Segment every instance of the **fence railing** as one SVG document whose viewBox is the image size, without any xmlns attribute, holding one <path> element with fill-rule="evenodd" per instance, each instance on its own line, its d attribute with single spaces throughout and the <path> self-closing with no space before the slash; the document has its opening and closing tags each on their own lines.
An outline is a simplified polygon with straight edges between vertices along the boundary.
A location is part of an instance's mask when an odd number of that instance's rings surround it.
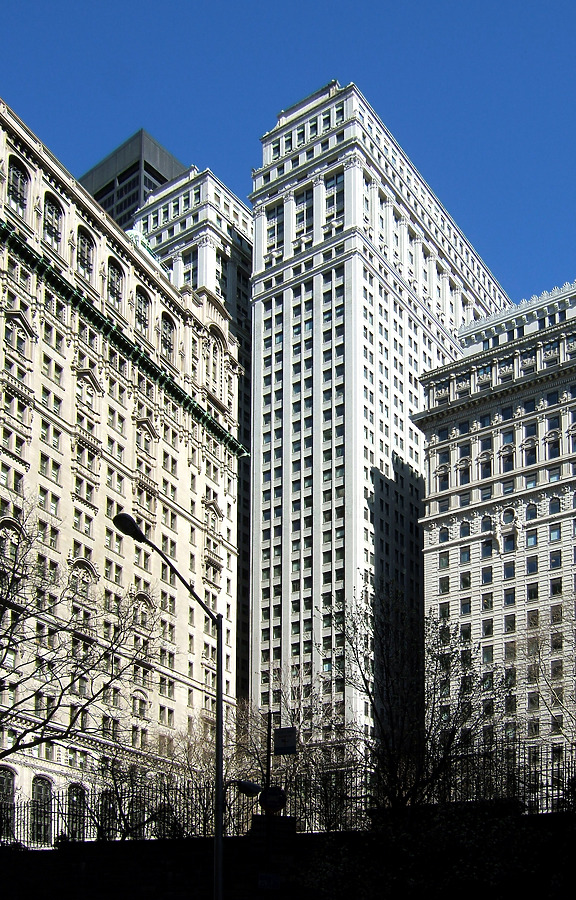
<svg viewBox="0 0 576 900">
<path fill-rule="evenodd" d="M 96 788 L 76 784 L 38 800 L 0 798 L 0 844 L 18 843 L 31 847 L 50 847 L 63 841 L 128 840 L 211 836 L 213 832 L 213 784 L 208 781 L 187 781 L 160 784 L 106 784 Z M 518 801 L 527 813 L 576 810 L 576 748 L 537 747 L 508 743 L 463 754 L 448 761 L 427 792 L 427 802 L 432 804 L 484 802 L 506 800 Z M 287 804 L 282 814 L 294 817 L 298 831 L 308 832 L 359 831 L 372 827 L 378 812 L 390 806 L 384 779 L 376 770 L 362 765 L 323 771 L 292 771 L 276 779 L 286 790 Z M 241 835 L 249 831 L 252 813 L 260 811 L 256 801 L 241 794 L 231 784 L 226 795 L 225 835 Z"/>
</svg>

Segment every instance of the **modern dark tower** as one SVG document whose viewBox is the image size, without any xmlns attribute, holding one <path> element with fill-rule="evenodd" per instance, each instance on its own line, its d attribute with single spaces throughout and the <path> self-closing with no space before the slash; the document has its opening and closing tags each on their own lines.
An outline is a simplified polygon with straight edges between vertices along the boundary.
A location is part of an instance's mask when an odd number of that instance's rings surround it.
<svg viewBox="0 0 576 900">
<path fill-rule="evenodd" d="M 79 181 L 122 228 L 126 229 L 132 226 L 135 211 L 142 205 L 150 192 L 184 172 L 187 168 L 145 131 L 141 129 L 81 177 Z"/>
</svg>

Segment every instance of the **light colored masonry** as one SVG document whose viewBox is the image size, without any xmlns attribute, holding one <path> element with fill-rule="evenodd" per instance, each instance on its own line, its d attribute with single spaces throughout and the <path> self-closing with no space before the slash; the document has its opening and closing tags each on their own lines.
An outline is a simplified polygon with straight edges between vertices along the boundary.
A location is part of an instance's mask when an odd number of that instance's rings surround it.
<svg viewBox="0 0 576 900">
<path fill-rule="evenodd" d="M 160 617 L 161 647 L 145 685 L 129 678 L 108 713 L 105 734 L 81 737 L 71 746 L 57 742 L 39 752 L 12 757 L 5 765 L 17 788 L 30 795 L 32 777 L 41 773 L 56 787 L 86 778 L 103 753 L 111 753 L 110 720 L 116 718 L 118 742 L 137 754 L 150 745 L 168 753 L 177 735 L 199 719 L 209 730 L 214 722 L 215 642 L 202 614 L 157 556 L 115 533 L 111 517 L 119 511 L 132 512 L 148 535 L 168 554 L 206 602 L 224 615 L 224 688 L 229 711 L 235 704 L 237 459 L 244 451 L 237 438 L 238 378 L 238 343 L 230 328 L 229 317 L 215 295 L 197 295 L 188 281 L 175 288 L 144 242 L 128 238 L 19 119 L 4 104 L 0 104 L 0 191 L 1 439 L 0 495 L 3 515 L 11 516 L 29 499 L 38 504 L 38 521 L 46 542 L 41 552 L 68 573 L 79 565 L 91 574 L 93 593 L 113 603 L 114 596 L 128 592 L 153 604 Z M 0 703 L 10 703 L 10 671 L 0 673 L 4 690 Z"/>
<path fill-rule="evenodd" d="M 238 437 L 244 447 L 250 448 L 251 416 L 251 320 L 250 289 L 252 238 L 252 213 L 210 170 L 200 171 L 193 165 L 187 171 L 151 193 L 135 218 L 135 227 L 145 238 L 163 264 L 171 271 L 171 279 L 178 287 L 189 286 L 199 296 L 218 306 L 229 320 L 228 329 L 238 343 L 239 378 L 238 383 Z M 248 692 L 250 549 L 250 461 L 247 457 L 240 461 L 238 469 L 238 499 L 237 670 L 237 696 L 246 697 Z"/>
<path fill-rule="evenodd" d="M 511 303 L 487 268 L 357 88 L 332 83 L 279 114 L 276 126 L 262 138 L 263 162 L 254 173 L 253 374 L 253 478 L 252 697 L 258 706 L 273 711 L 277 724 L 296 717 L 305 736 L 331 733 L 345 719 L 368 731 L 373 725 L 363 698 L 347 685 L 341 673 L 347 623 L 354 620 L 354 608 L 384 583 L 395 583 L 417 619 L 421 611 L 421 539 L 418 523 L 424 467 L 424 440 L 410 417 L 422 408 L 421 373 L 461 355 L 456 333 L 461 326 Z"/>
<path fill-rule="evenodd" d="M 576 480 L 576 284 L 569 284 L 462 328 L 460 335 L 465 356 L 423 377 L 428 409 L 415 418 L 428 439 L 424 558 L 426 609 L 455 629 L 462 651 L 478 647 L 486 736 L 499 730 L 536 741 L 575 741 L 576 709 L 574 704 Z M 504 676 L 505 696 L 495 690 Z"/>
</svg>

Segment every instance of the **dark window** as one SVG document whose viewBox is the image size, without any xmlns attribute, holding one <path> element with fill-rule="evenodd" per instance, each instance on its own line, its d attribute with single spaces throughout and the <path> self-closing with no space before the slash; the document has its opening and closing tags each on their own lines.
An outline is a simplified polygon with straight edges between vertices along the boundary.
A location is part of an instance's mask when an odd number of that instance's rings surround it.
<svg viewBox="0 0 576 900">
<path fill-rule="evenodd" d="M 94 248 L 94 244 L 90 236 L 83 230 L 79 228 L 78 235 L 77 258 L 77 269 L 85 278 L 89 279 L 93 269 Z"/>
<path fill-rule="evenodd" d="M 68 789 L 68 837 L 73 840 L 79 841 L 83 841 L 85 837 L 86 797 L 86 792 L 83 786 L 79 784 L 71 784 Z"/>
<path fill-rule="evenodd" d="M 15 839 L 14 830 L 14 813 L 15 777 L 13 771 L 6 767 L 0 767 L 0 841 L 12 841 Z"/>
<path fill-rule="evenodd" d="M 44 240 L 56 249 L 58 249 L 61 237 L 61 224 L 62 212 L 59 205 L 50 195 L 46 195 L 44 205 L 43 234 Z"/>
<path fill-rule="evenodd" d="M 174 344 L 175 328 L 172 319 L 164 313 L 162 315 L 161 342 L 161 354 L 170 360 L 173 360 L 174 350 Z"/>
<path fill-rule="evenodd" d="M 137 330 L 144 334 L 148 333 L 149 317 L 149 307 L 150 305 L 148 295 L 140 288 L 136 288 L 136 300 L 135 321 Z"/>
<path fill-rule="evenodd" d="M 26 169 L 11 157 L 9 164 L 7 196 L 10 206 L 18 212 L 22 216 L 24 216 L 27 204 L 29 177 Z"/>
<path fill-rule="evenodd" d="M 30 839 L 33 844 L 50 844 L 52 837 L 52 785 L 48 779 L 37 775 L 32 781 L 32 797 L 30 815 Z"/>
<path fill-rule="evenodd" d="M 515 549 L 515 534 L 508 534 L 504 536 L 503 543 L 503 548 L 504 552 L 513 552 Z"/>
<path fill-rule="evenodd" d="M 108 298 L 111 303 L 119 309 L 121 306 L 123 294 L 123 273 L 120 267 L 114 262 L 110 260 L 108 267 Z"/>
</svg>

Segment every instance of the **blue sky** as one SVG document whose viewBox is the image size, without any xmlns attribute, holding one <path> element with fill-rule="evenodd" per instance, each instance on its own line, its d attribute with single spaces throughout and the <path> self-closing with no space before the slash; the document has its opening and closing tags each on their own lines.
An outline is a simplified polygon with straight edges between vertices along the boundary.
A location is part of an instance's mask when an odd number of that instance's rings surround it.
<svg viewBox="0 0 576 900">
<path fill-rule="evenodd" d="M 76 177 L 142 126 L 185 163 L 210 168 L 244 200 L 251 190 L 250 171 L 261 163 L 260 136 L 275 125 L 277 112 L 336 77 L 343 84 L 355 82 L 514 301 L 576 279 L 576 186 L 575 171 L 576 5 L 572 0 L 341 0 L 280 3 L 182 0 L 99 0 L 98 4 L 71 0 L 3 0 L 1 96 Z"/>
</svg>

